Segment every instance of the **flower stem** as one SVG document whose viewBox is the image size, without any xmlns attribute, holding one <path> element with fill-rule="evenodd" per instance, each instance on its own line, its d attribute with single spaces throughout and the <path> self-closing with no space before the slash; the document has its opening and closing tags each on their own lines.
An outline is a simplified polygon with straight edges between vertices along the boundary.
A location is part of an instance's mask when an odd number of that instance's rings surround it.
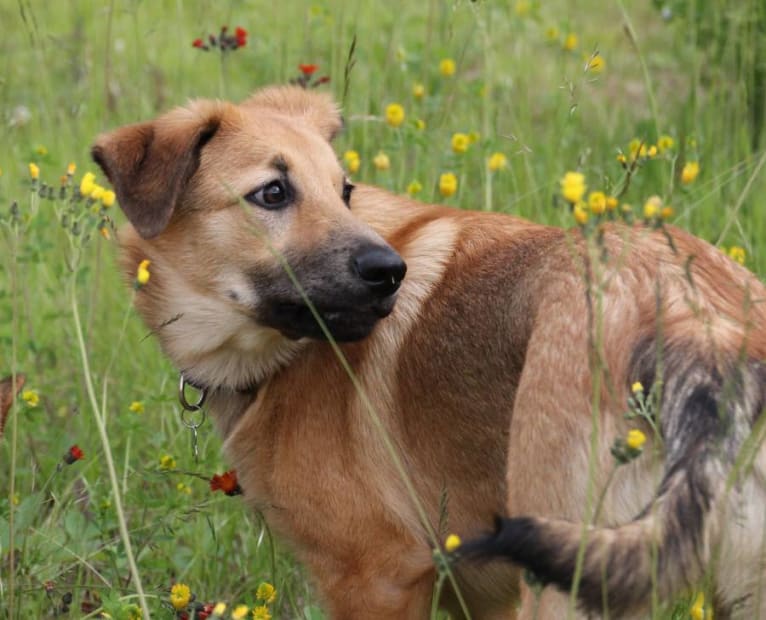
<svg viewBox="0 0 766 620">
<path fill-rule="evenodd" d="M 133 553 L 126 519 L 122 504 L 120 488 L 105 424 L 105 415 L 98 403 L 91 376 L 88 355 L 83 335 L 76 295 L 76 284 L 73 277 L 71 288 L 71 302 L 76 334 L 82 363 L 86 388 L 100 437 L 108 471 L 121 538 L 124 546 L 131 576 L 136 589 L 142 611 L 142 617 L 146 620 L 150 620 L 151 616 L 143 590 L 137 565 Z"/>
</svg>

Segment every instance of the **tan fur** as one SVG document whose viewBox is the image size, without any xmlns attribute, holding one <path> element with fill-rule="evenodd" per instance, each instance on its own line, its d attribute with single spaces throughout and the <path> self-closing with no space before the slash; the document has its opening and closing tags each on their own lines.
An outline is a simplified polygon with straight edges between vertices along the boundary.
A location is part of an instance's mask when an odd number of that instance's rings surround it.
<svg viewBox="0 0 766 620">
<path fill-rule="evenodd" d="M 131 283 L 140 260 L 150 259 L 151 280 L 135 296 L 138 310 L 177 367 L 211 390 L 210 405 L 250 505 L 261 511 L 309 569 L 332 618 L 426 618 L 435 577 L 430 543 L 411 497 L 381 438 L 381 432 L 327 342 L 291 339 L 255 320 L 251 308 L 261 303 L 250 275 L 279 266 L 274 252 L 305 258 L 358 239 L 390 244 L 409 265 L 393 311 L 367 338 L 341 347 L 400 456 L 434 529 L 438 527 L 440 500 L 447 498 L 448 530 L 468 539 L 488 529 L 496 513 L 530 514 L 580 520 L 585 505 L 591 425 L 593 378 L 589 364 L 588 311 L 583 276 L 585 246 L 579 236 L 503 215 L 473 213 L 418 203 L 366 185 L 355 188 L 349 211 L 340 199 L 344 175 L 328 142 L 342 125 L 330 98 L 292 87 L 263 90 L 240 105 L 196 101 L 152 122 L 119 129 L 98 139 L 94 154 L 118 189 L 118 198 L 132 222 L 120 232 L 123 270 Z M 603 297 L 603 360 L 610 373 L 601 382 L 598 480 L 603 483 L 610 465 L 609 446 L 628 429 L 624 418 L 630 355 L 639 338 L 655 333 L 659 319 L 669 339 L 696 341 L 708 351 L 745 349 L 759 360 L 766 356 L 763 307 L 752 303 L 744 314 L 744 282 L 754 297 L 765 297 L 758 280 L 707 245 L 682 232 L 671 230 L 678 253 L 671 251 L 664 235 L 639 228 L 608 231 L 605 242 L 610 254 Z M 461 589 L 475 618 L 514 617 L 519 597 L 518 571 L 505 564 L 463 564 L 456 568 Z M 629 521 L 652 498 L 658 474 L 648 457 L 619 472 L 601 515 L 605 524 Z M 285 162 L 298 193 L 298 203 L 278 212 L 241 204 L 241 197 L 273 177 L 275 157 Z M 136 165 L 142 157 L 155 157 L 165 177 L 182 181 L 161 200 L 157 173 Z M 557 618 L 567 599 L 547 589 L 538 618 Z M 173 162 L 145 141 L 148 134 L 162 137 L 159 147 L 185 153 Z M 721 562 L 737 562 L 739 543 L 732 538 Z M 526 590 L 521 616 L 531 618 L 536 604 Z M 693 287 L 686 278 L 685 261 L 692 254 Z M 455 611 L 457 602 L 448 590 L 442 602 Z M 742 327 L 749 322 L 758 325 L 757 339 Z M 745 522 L 754 530 L 763 521 L 755 514 Z M 657 319 L 656 288 L 662 293 L 661 318 Z M 146 207 L 139 198 L 144 189 L 149 197 Z"/>
</svg>

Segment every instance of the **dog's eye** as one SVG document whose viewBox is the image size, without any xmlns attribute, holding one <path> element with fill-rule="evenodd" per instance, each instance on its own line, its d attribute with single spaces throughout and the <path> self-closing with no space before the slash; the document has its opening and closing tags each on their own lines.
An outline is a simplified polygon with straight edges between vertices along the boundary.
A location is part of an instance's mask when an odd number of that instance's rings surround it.
<svg viewBox="0 0 766 620">
<path fill-rule="evenodd" d="M 346 180 L 344 182 L 342 193 L 342 198 L 345 204 L 349 206 L 351 194 L 355 186 Z"/>
<path fill-rule="evenodd" d="M 247 201 L 267 209 L 274 210 L 286 206 L 290 199 L 288 188 L 283 180 L 278 179 L 270 182 L 258 189 L 251 192 L 244 197 Z"/>
</svg>

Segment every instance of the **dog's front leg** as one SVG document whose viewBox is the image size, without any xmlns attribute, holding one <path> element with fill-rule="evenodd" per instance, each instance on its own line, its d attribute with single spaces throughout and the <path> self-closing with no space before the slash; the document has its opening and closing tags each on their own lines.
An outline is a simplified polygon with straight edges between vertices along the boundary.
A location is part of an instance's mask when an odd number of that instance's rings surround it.
<svg viewBox="0 0 766 620">
<path fill-rule="evenodd" d="M 392 541 L 381 540 L 381 546 L 377 549 L 358 549 L 359 553 L 341 560 L 317 553 L 304 560 L 315 577 L 315 582 L 330 617 L 334 620 L 392 620 L 396 619 L 423 620 L 429 617 L 435 576 L 432 563 L 426 553 L 419 549 L 414 552 L 412 548 Z"/>
</svg>

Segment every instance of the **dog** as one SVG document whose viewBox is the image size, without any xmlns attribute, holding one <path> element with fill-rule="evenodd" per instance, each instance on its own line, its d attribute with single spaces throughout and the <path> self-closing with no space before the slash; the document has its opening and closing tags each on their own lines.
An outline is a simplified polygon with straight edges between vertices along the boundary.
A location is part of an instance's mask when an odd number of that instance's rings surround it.
<svg viewBox="0 0 766 620">
<path fill-rule="evenodd" d="M 569 231 L 495 213 L 477 213 L 422 203 L 347 179 L 330 143 L 343 126 L 338 106 L 324 93 L 288 86 L 263 88 L 241 103 L 196 100 L 156 118 L 101 134 L 91 152 L 113 186 L 128 222 L 119 234 L 122 269 L 131 285 L 141 261 L 149 260 L 150 279 L 136 291 L 135 307 L 187 381 L 204 389 L 228 458 L 237 471 L 245 497 L 306 565 L 329 615 L 338 619 L 427 618 L 437 575 L 432 548 L 447 531 L 466 539 L 451 563 L 455 584 L 442 590 L 439 603 L 460 618 L 561 618 L 570 606 L 567 590 L 577 587 L 578 613 L 638 614 L 650 608 L 653 591 L 666 600 L 710 577 L 720 611 L 758 614 L 764 524 L 764 451 L 749 439 L 766 400 L 764 286 L 750 273 L 708 244 L 674 227 L 608 225 L 594 242 L 578 228 Z M 613 460 L 609 447 L 635 425 L 650 435 L 643 455 L 615 472 L 596 523 L 587 529 L 589 498 L 605 486 Z M 636 380 L 661 392 L 655 434 L 646 422 L 625 419 L 626 403 Z M 519 569 L 528 568 L 545 587 L 539 600 Z M 327 333 L 336 341 L 356 380 L 340 360 Z M 582 565 L 574 581 L 584 533 Z M 511 561 L 472 561 L 477 556 Z"/>
</svg>

